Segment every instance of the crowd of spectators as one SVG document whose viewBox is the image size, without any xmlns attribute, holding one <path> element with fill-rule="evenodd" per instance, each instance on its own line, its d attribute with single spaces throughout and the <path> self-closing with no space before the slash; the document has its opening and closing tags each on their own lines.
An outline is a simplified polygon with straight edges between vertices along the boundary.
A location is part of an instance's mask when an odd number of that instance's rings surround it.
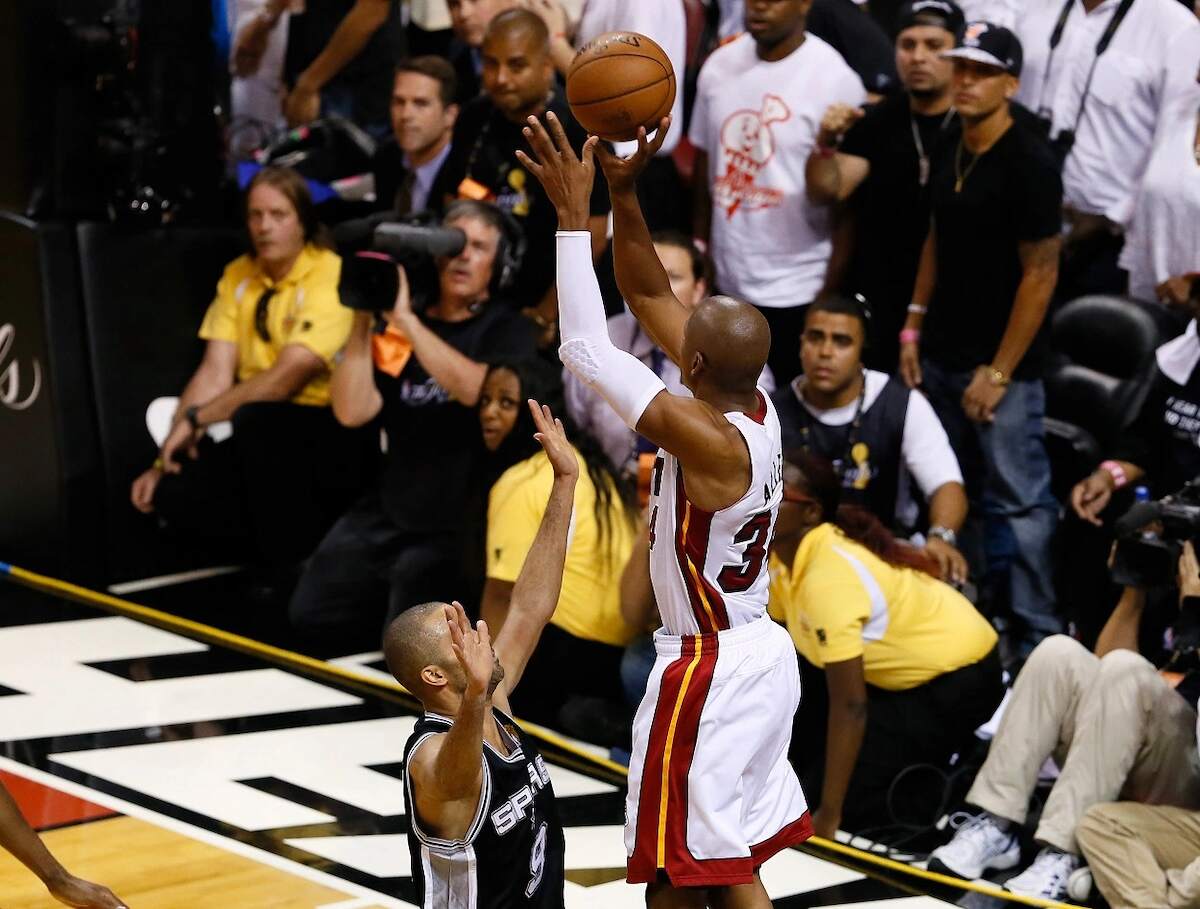
<svg viewBox="0 0 1200 909">
<path fill-rule="evenodd" d="M 1199 637 L 1175 619 L 1200 608 L 1200 568 L 1188 543 L 1169 577 L 1134 582 L 1092 607 L 1104 629 L 1090 641 L 1055 591 L 1073 573 L 1105 574 L 1106 563 L 1059 565 L 1056 540 L 1081 528 L 1112 542 L 1112 524 L 1134 500 L 1170 494 L 1200 473 L 1200 20 L 1179 0 L 905 0 L 445 0 L 243 0 L 231 10 L 233 99 L 269 126 L 345 117 L 376 141 L 365 223 L 411 218 L 461 230 L 462 252 L 436 258 L 429 289 L 401 270 L 397 298 L 382 312 L 351 311 L 338 301 L 339 258 L 365 246 L 352 224 L 322 226 L 350 210 L 315 205 L 303 178 L 281 166 L 263 166 L 245 188 L 248 253 L 228 265 L 201 327 L 205 356 L 180 396 L 157 461 L 132 483 L 131 502 L 171 533 L 215 539 L 268 574 L 295 629 L 324 644 L 362 641 L 411 604 L 453 597 L 497 631 L 544 507 L 552 474 L 522 402 L 533 397 L 563 413 L 582 468 L 560 604 L 528 668 L 518 712 L 620 750 L 645 676 L 647 635 L 654 626 L 643 509 L 654 450 L 558 364 L 553 206 L 520 159 L 527 117 L 554 113 L 577 149 L 587 136 L 565 103 L 564 76 L 577 49 L 608 29 L 641 30 L 663 46 L 679 77 L 671 124 L 639 191 L 657 254 L 685 306 L 717 291 L 750 301 L 768 318 L 774 342 L 761 382 L 783 425 L 785 494 L 771 548 L 771 614 L 791 631 L 806 684 L 792 750 L 822 834 L 933 826 L 954 805 L 966 807 L 930 866 L 965 878 L 1027 865 L 1005 885 L 1023 895 L 1063 901 L 1088 867 L 1113 907 L 1193 906 L 1200 898 L 1200 762 L 1195 735 Z M 1126 427 L 1089 427 L 1104 447 L 1097 462 L 1066 476 L 1045 441 L 1046 379 L 1061 364 L 1050 335 L 1056 311 L 1091 293 L 1152 314 L 1162 343 Z M 608 325 L 612 339 L 683 394 L 679 370 L 615 296 Z M 598 172 L 589 223 L 594 260 L 610 272 L 609 190 Z M 1055 781 L 1037 818 L 1030 806 L 1048 769 Z"/>
</svg>

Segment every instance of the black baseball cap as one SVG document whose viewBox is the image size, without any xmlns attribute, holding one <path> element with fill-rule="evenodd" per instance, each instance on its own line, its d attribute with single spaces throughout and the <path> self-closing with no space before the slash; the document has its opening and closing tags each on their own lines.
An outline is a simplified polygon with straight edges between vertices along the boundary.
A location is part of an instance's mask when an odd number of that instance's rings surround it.
<svg viewBox="0 0 1200 909">
<path fill-rule="evenodd" d="M 894 35 L 897 36 L 906 29 L 917 26 L 932 26 L 942 28 L 952 33 L 957 40 L 961 38 L 965 25 L 965 15 L 959 6 L 952 0 L 908 0 L 900 8 L 896 17 Z"/>
<path fill-rule="evenodd" d="M 986 22 L 972 22 L 967 25 L 963 33 L 960 45 L 950 50 L 942 52 L 941 57 L 969 59 L 999 68 L 1014 76 L 1020 76 L 1023 60 L 1023 53 L 1019 39 L 1009 29 Z"/>
</svg>

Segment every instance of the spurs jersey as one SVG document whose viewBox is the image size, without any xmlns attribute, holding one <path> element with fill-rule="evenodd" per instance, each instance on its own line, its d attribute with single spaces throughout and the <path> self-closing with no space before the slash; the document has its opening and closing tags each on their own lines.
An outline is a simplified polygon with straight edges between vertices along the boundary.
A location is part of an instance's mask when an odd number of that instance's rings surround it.
<svg viewBox="0 0 1200 909">
<path fill-rule="evenodd" d="M 412 754 L 427 737 L 448 731 L 453 721 L 437 714 L 424 713 L 405 746 L 405 802 L 409 825 L 408 841 L 419 906 L 431 909 L 508 909 L 514 907 L 561 909 L 564 903 L 564 836 L 558 817 L 549 772 L 539 752 L 508 716 L 493 709 L 509 754 L 503 755 L 485 741 L 483 749 L 483 781 L 478 811 L 468 832 L 460 839 L 451 841 L 433 837 L 421 830 L 416 817 L 408 767 Z"/>
<path fill-rule="evenodd" d="M 733 505 L 715 512 L 707 512 L 689 503 L 684 488 L 682 469 L 676 457 L 660 449 L 651 478 L 650 516 L 651 578 L 664 629 L 673 636 L 717 632 L 750 623 L 766 614 L 769 582 L 766 560 L 782 495 L 782 461 L 781 432 L 777 414 L 767 395 L 759 388 L 759 408 L 753 413 L 730 412 L 724 415 L 742 434 L 750 455 L 751 481 L 746 494 Z"/>
</svg>

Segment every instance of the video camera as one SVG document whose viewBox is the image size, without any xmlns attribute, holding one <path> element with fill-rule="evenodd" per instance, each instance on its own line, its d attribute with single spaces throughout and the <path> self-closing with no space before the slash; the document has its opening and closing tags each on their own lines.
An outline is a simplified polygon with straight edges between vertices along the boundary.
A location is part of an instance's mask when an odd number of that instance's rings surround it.
<svg viewBox="0 0 1200 909">
<path fill-rule="evenodd" d="M 339 231 L 339 248 L 359 248 L 359 252 L 344 255 L 339 283 L 339 293 L 342 304 L 356 310 L 380 312 L 392 309 L 398 292 L 399 281 L 396 265 L 403 266 L 408 279 L 414 309 L 420 310 L 433 301 L 439 291 L 436 258 L 457 256 L 465 246 L 466 236 L 462 229 L 430 223 L 428 215 L 404 220 L 363 219 Z M 369 249 L 362 249 L 364 238 L 369 236 Z"/>
<path fill-rule="evenodd" d="M 1176 492 L 1155 501 L 1138 501 L 1114 523 L 1117 542 L 1111 573 L 1115 583 L 1144 589 L 1172 587 L 1177 577 L 1177 566 L 1183 542 L 1200 540 L 1200 477 L 1196 477 Z M 1146 530 L 1152 524 L 1159 524 L 1162 530 Z"/>
</svg>

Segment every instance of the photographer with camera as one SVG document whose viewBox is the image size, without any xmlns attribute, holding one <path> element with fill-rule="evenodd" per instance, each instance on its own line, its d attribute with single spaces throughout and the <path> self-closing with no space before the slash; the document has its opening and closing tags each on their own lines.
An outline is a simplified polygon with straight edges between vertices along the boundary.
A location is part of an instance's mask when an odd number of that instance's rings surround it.
<svg viewBox="0 0 1200 909">
<path fill-rule="evenodd" d="M 1126 585 L 1121 599 L 1100 634 L 1093 654 L 1063 634 L 1047 638 L 1033 651 L 1018 677 L 986 760 L 965 800 L 982 811 L 958 828 L 952 841 L 931 853 L 929 868 L 974 880 L 989 868 L 1010 869 L 1021 860 L 1017 828 L 1025 823 L 1041 766 L 1052 756 L 1061 770 L 1044 806 L 1033 838 L 1043 847 L 1029 868 L 1003 885 L 1019 895 L 1058 901 L 1066 898 L 1071 877 L 1084 865 L 1076 831 L 1091 806 L 1122 800 L 1187 809 L 1200 808 L 1200 768 L 1195 750 L 1196 715 L 1194 694 L 1181 697 L 1166 676 L 1138 651 L 1139 631 L 1148 591 L 1172 581 L 1176 562 L 1185 594 L 1195 586 L 1195 556 L 1190 538 L 1181 547 L 1159 539 L 1148 545 L 1146 524 L 1161 516 L 1166 537 L 1177 539 L 1200 530 L 1200 507 L 1192 505 L 1188 513 L 1172 503 L 1139 503 L 1128 516 L 1129 538 L 1118 544 L 1113 559 L 1113 579 Z M 1198 625 L 1191 601 L 1185 598 L 1174 628 L 1174 652 L 1166 669 L 1175 670 L 1194 660 Z M 1148 566 L 1163 567 L 1161 561 L 1137 555 L 1146 548 L 1153 553 L 1171 552 L 1175 560 L 1162 577 L 1146 573 Z M 1193 672 L 1184 690 L 1191 691 L 1200 678 Z M 1121 551 L 1132 543 L 1132 554 Z"/>
<path fill-rule="evenodd" d="M 1200 906 L 1200 811 L 1164 805 L 1149 805 L 1129 802 L 1094 805 L 1084 816 L 1075 833 L 1100 892 L 1114 909 L 1150 909 L 1160 907 L 1179 909 Z M 1191 542 L 1184 545 L 1179 564 L 1179 583 L 1181 610 L 1189 609 L 1189 601 L 1200 600 L 1200 569 Z M 1175 688 L 1191 704 L 1199 693 L 1195 671 Z M 1191 750 L 1200 746 L 1200 742 L 1193 742 L 1188 748 L 1188 755 L 1194 761 L 1199 755 Z"/>
<path fill-rule="evenodd" d="M 375 607 L 385 601 L 387 622 L 413 604 L 455 592 L 468 482 L 483 454 L 475 408 L 491 358 L 521 359 L 536 352 L 532 325 L 496 298 L 508 287 L 519 264 L 521 240 L 518 228 L 491 204 L 461 199 L 448 207 L 442 223 L 461 232 L 461 251 L 437 256 L 428 291 L 419 279 L 423 264 L 407 256 L 399 268 L 378 252 L 346 261 L 341 279 L 342 302 L 356 309 L 349 342 L 331 380 L 333 412 L 344 426 L 361 426 L 378 419 L 386 435 L 386 453 L 380 482 L 333 526 L 312 557 L 291 601 L 290 615 L 295 627 L 328 640 L 331 634 L 351 634 L 367 623 L 374 634 L 385 610 Z"/>
</svg>

